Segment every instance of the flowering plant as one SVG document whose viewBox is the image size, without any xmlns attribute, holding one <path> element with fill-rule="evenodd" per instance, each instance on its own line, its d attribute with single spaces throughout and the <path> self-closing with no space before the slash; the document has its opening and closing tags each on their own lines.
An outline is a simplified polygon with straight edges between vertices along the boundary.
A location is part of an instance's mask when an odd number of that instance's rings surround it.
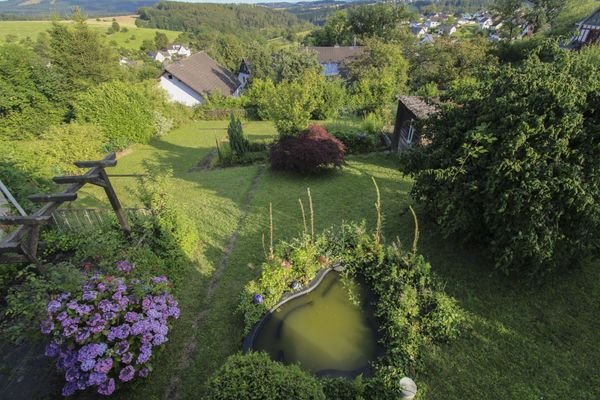
<svg viewBox="0 0 600 400">
<path fill-rule="evenodd" d="M 66 382 L 62 391 L 63 396 L 68 396 L 92 386 L 102 395 L 112 395 L 118 382 L 128 382 L 137 377 L 146 377 L 151 369 L 150 361 L 154 348 L 166 343 L 170 320 L 178 318 L 180 312 L 177 302 L 168 292 L 168 279 L 163 276 L 142 280 L 96 274 L 89 278 L 80 295 L 61 294 L 50 301 L 47 306 L 48 318 L 41 323 L 41 332 L 52 338 L 46 349 L 46 355 L 57 359 L 57 368 L 64 372 Z M 134 267 L 126 261 L 119 261 L 116 268 L 127 276 Z"/>
</svg>

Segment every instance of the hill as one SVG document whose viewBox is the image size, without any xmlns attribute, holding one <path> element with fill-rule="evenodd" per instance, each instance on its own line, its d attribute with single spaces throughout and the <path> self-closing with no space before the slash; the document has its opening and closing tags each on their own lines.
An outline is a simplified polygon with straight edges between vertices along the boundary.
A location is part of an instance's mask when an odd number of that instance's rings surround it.
<svg viewBox="0 0 600 400">
<path fill-rule="evenodd" d="M 153 0 L 49 0 L 8 0 L 6 1 L 0 1 L 0 14 L 5 14 L 21 16 L 29 16 L 46 17 L 55 14 L 63 15 L 71 12 L 74 7 L 80 7 L 86 14 L 93 15 L 110 15 L 131 14 L 136 12 L 139 7 L 145 6 L 149 6 L 157 2 Z"/>
<path fill-rule="evenodd" d="M 279 32 L 283 31 L 292 32 L 297 32 L 310 29 L 311 25 L 301 21 L 295 16 L 287 12 L 255 5 L 235 4 L 180 3 L 176 2 L 162 2 L 153 7 L 143 7 L 139 9 L 139 18 L 136 22 L 138 26 L 143 27 L 173 30 L 195 33 L 206 31 L 216 31 L 220 34 L 233 34 L 241 36 L 252 35 L 269 36 L 268 31 Z"/>
</svg>

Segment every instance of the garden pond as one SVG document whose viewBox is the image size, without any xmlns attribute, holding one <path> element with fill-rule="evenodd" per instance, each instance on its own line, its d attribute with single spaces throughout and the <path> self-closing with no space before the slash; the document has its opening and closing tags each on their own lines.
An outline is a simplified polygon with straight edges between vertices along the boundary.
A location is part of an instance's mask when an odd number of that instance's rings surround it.
<svg viewBox="0 0 600 400">
<path fill-rule="evenodd" d="M 380 350 L 377 341 L 377 328 L 367 292 L 362 285 L 344 278 L 337 272 L 332 271 L 325 274 L 313 290 L 283 303 L 275 310 L 267 315 L 257 326 L 252 334 L 251 349 L 258 351 L 266 351 L 273 359 L 288 364 L 298 364 L 320 376 L 340 376 L 353 377 L 361 374 L 370 375 L 370 362 L 376 359 Z"/>
</svg>

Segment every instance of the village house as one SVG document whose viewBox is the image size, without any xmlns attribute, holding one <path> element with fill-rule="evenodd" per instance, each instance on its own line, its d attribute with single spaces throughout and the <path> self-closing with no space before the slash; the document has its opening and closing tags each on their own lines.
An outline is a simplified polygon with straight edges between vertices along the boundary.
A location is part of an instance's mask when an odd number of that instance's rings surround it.
<svg viewBox="0 0 600 400">
<path fill-rule="evenodd" d="M 423 27 L 417 25 L 409 27 L 412 34 L 419 38 L 423 37 L 427 32 L 426 31 Z"/>
<path fill-rule="evenodd" d="M 481 17 L 478 21 L 480 29 L 484 30 L 486 29 L 490 29 L 493 25 L 493 19 L 489 17 Z"/>
<path fill-rule="evenodd" d="M 440 26 L 439 31 L 440 35 L 450 36 L 457 32 L 456 31 L 456 26 L 447 24 L 445 24 Z"/>
<path fill-rule="evenodd" d="M 426 34 L 421 38 L 420 43 L 421 44 L 433 44 L 435 40 L 433 35 L 431 34 Z"/>
<path fill-rule="evenodd" d="M 170 55 L 166 52 L 160 51 L 153 51 L 148 53 L 148 56 L 155 61 L 162 63 L 166 61 L 171 59 Z"/>
<path fill-rule="evenodd" d="M 398 96 L 398 106 L 392 142 L 392 151 L 397 152 L 403 151 L 408 149 L 416 143 L 426 143 L 427 139 L 417 130 L 417 121 L 425 120 L 438 111 L 437 108 L 427 103 L 421 98 L 417 96 Z"/>
<path fill-rule="evenodd" d="M 600 7 L 594 13 L 577 24 L 578 29 L 578 33 L 571 41 L 569 45 L 570 48 L 577 49 L 587 45 L 600 44 Z"/>
<path fill-rule="evenodd" d="M 364 53 L 364 47 L 358 46 L 331 46 L 329 47 L 307 47 L 308 50 L 316 52 L 318 61 L 323 68 L 323 72 L 325 76 L 336 76 L 340 75 L 344 78 L 345 74 L 344 65 L 360 55 Z"/>
<path fill-rule="evenodd" d="M 170 100 L 176 102 L 189 106 L 195 106 L 203 103 L 207 95 L 213 94 L 218 92 L 224 96 L 238 97 L 245 86 L 247 79 L 242 83 L 231 71 L 220 65 L 203 51 L 174 62 L 166 66 L 159 79 L 159 84 L 167 93 Z"/>
<path fill-rule="evenodd" d="M 172 45 L 167 46 L 165 50 L 168 54 L 169 54 L 170 58 L 177 57 L 188 57 L 192 55 L 191 49 L 187 48 L 183 45 L 179 44 L 170 44 Z"/>
</svg>

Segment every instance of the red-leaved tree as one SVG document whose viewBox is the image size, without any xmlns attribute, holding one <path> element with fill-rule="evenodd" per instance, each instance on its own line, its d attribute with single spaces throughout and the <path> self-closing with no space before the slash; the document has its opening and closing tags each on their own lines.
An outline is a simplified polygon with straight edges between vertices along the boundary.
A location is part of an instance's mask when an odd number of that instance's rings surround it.
<svg viewBox="0 0 600 400">
<path fill-rule="evenodd" d="M 344 163 L 345 147 L 341 141 L 330 135 L 324 127 L 317 125 L 311 125 L 298 136 L 285 136 L 281 138 L 271 147 L 270 154 L 270 159 L 271 167 L 275 170 L 293 171 L 302 173 L 311 172 L 315 172 L 322 168 L 331 167 L 342 167 Z"/>
</svg>

